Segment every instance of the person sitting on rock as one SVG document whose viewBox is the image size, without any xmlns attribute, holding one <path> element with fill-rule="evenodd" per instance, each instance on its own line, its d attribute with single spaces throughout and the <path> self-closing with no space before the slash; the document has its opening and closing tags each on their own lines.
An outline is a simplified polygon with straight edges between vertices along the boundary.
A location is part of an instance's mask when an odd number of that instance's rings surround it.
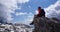
<svg viewBox="0 0 60 32">
<path fill-rule="evenodd" d="M 44 16 L 45 18 L 45 13 L 44 9 L 43 9 L 40 7 L 38 7 L 38 12 L 37 16 L 40 17 Z"/>
<path fill-rule="evenodd" d="M 33 16 L 35 17 L 33 18 L 38 17 L 45 17 L 45 13 L 44 9 L 43 9 L 40 7 L 38 7 L 38 14 Z M 32 25 L 33 25 L 34 19 L 32 23 L 29 24 Z"/>
</svg>

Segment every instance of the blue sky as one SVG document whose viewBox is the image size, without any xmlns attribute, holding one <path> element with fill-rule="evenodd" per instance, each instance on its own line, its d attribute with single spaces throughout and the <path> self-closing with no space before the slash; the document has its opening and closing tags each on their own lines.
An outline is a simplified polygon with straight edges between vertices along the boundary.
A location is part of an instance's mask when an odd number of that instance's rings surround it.
<svg viewBox="0 0 60 32">
<path fill-rule="evenodd" d="M 45 8 L 52 4 L 53 4 L 58 0 L 29 0 L 29 2 L 21 4 L 20 3 L 16 4 L 19 5 L 17 6 L 22 8 L 20 9 L 18 9 L 14 12 L 21 12 L 25 13 L 23 12 L 29 13 L 29 12 L 33 13 L 32 18 L 35 13 L 35 10 L 37 10 L 38 6 L 42 6 L 40 7 Z M 26 19 L 27 17 L 29 19 L 28 15 L 18 15 L 20 16 L 13 15 L 14 19 L 14 21 L 21 21 L 19 22 L 23 21 L 23 23 Z"/>
<path fill-rule="evenodd" d="M 7 19 L 9 21 L 13 23 L 14 22 L 22 23 L 27 24 L 31 23 L 35 14 L 37 14 L 37 10 L 38 6 L 40 6 L 44 9 L 46 13 L 46 17 L 50 17 L 48 18 L 52 17 L 56 17 L 59 18 L 60 14 L 59 16 L 60 12 L 60 3 L 59 5 L 60 1 L 60 0 L 1 0 L 0 3 L 0 8 L 2 7 L 2 9 L 0 9 L 0 11 L 1 12 L 3 13 L 0 13 L 0 15 L 2 14 L 1 18 L 2 17 L 3 17 Z"/>
</svg>

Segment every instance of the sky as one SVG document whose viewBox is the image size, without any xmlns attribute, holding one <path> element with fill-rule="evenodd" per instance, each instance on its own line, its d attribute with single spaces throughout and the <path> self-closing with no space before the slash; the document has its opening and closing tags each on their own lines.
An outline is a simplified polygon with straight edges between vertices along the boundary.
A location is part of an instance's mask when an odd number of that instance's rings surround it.
<svg viewBox="0 0 60 32">
<path fill-rule="evenodd" d="M 49 18 L 54 17 L 58 18 L 59 20 L 60 18 L 60 14 L 59 16 L 60 12 L 60 0 L 0 0 L 0 17 L 4 18 L 4 20 L 6 20 L 8 22 L 17 23 L 21 23 L 29 25 L 29 23 L 31 23 L 33 19 L 34 15 L 38 13 L 37 10 L 37 9 L 39 6 L 42 7 L 42 10 L 43 8 L 46 13 L 45 16 Z"/>
</svg>

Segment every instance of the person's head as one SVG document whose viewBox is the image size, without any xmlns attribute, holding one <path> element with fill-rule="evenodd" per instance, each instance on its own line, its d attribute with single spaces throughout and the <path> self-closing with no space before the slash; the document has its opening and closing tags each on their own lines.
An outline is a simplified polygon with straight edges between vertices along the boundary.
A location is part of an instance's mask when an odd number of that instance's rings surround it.
<svg viewBox="0 0 60 32">
<path fill-rule="evenodd" d="M 41 7 L 38 7 L 38 10 L 41 10 Z"/>
</svg>

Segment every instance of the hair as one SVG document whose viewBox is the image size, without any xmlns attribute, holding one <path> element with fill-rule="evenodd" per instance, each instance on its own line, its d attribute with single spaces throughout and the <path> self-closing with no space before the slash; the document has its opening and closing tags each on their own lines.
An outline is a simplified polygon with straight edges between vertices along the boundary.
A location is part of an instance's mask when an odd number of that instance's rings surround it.
<svg viewBox="0 0 60 32">
<path fill-rule="evenodd" d="M 41 7 L 38 7 L 38 9 L 41 9 Z"/>
</svg>

